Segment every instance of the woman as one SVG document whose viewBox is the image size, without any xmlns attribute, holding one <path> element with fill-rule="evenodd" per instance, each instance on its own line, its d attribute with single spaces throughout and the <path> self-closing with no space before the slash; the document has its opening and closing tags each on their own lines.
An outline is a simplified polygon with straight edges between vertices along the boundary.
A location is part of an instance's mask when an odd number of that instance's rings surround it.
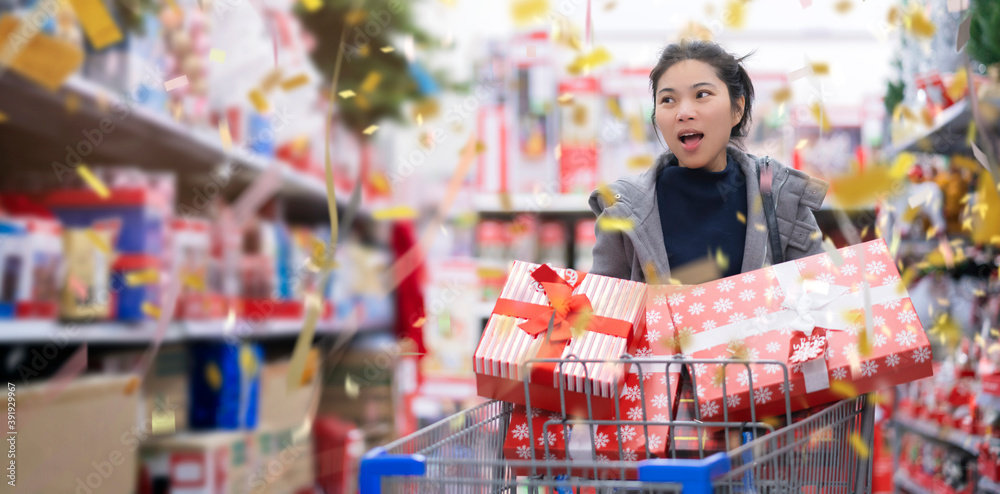
<svg viewBox="0 0 1000 494">
<path fill-rule="evenodd" d="M 740 150 L 750 127 L 754 89 L 742 62 L 714 43 L 697 41 L 668 45 L 649 76 L 655 104 L 652 121 L 669 148 L 650 169 L 640 175 L 619 179 L 608 191 L 591 193 L 589 205 L 599 217 L 592 273 L 639 281 L 670 279 L 671 270 L 708 257 L 728 259 L 728 267 L 720 270 L 723 277 L 757 269 L 777 260 L 791 260 L 823 252 L 821 236 L 812 211 L 821 206 L 829 184 L 769 160 L 759 159 Z M 770 240 L 760 184 L 773 200 L 774 212 L 782 255 L 776 259 L 771 248 L 779 239 Z M 632 227 L 626 231 L 602 229 L 602 218 L 625 218 Z M 759 182 L 758 165 L 763 174 Z"/>
</svg>

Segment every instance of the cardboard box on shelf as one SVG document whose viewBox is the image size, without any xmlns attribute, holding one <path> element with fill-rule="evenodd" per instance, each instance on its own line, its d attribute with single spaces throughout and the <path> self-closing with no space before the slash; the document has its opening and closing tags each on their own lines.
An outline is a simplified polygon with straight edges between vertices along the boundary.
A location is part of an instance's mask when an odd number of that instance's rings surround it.
<svg viewBox="0 0 1000 494">
<path fill-rule="evenodd" d="M 286 427 L 272 427 L 264 425 L 256 432 L 254 462 L 249 472 L 248 481 L 252 493 L 259 494 L 293 494 L 305 488 L 311 488 L 315 482 L 315 454 L 311 426 L 308 422 L 292 428 Z"/>
<path fill-rule="evenodd" d="M 119 376 L 98 375 L 81 377 L 70 382 L 60 389 L 54 381 L 13 389 L 15 411 L 14 434 L 6 436 L 16 450 L 16 486 L 20 492 L 47 492 L 112 493 L 131 494 L 135 488 L 138 459 L 137 449 L 144 432 L 135 428 L 139 406 L 139 378 L 133 375 Z"/>
<path fill-rule="evenodd" d="M 265 364 L 262 370 L 261 379 L 260 422 L 262 427 L 299 427 L 307 420 L 311 421 L 319 405 L 319 397 L 321 389 L 320 382 L 318 350 L 313 348 L 308 355 L 300 387 L 293 389 L 288 389 L 288 375 L 290 362 L 286 360 Z"/>
<path fill-rule="evenodd" d="M 254 434 L 243 431 L 215 431 L 202 433 L 190 433 L 154 439 L 142 444 L 142 459 L 151 479 L 153 491 L 192 494 L 242 494 L 255 491 L 260 488 L 251 484 L 250 468 L 255 462 Z"/>
<path fill-rule="evenodd" d="M 188 418 L 188 396 L 187 351 L 183 345 L 164 345 L 159 350 L 149 370 L 142 380 L 139 416 L 151 424 L 149 428 L 152 435 L 168 434 L 187 430 Z M 100 369 L 106 373 L 129 373 L 143 357 L 144 351 L 134 350 L 110 353 L 101 358 Z"/>
</svg>

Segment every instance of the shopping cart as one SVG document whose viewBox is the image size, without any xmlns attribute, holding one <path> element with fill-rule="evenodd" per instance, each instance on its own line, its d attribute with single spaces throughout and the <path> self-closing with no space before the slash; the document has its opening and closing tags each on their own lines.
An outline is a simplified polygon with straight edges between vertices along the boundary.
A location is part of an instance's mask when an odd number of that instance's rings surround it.
<svg viewBox="0 0 1000 494">
<path fill-rule="evenodd" d="M 533 450 L 528 460 L 505 460 L 502 450 L 514 405 L 495 400 L 456 414 L 414 434 L 368 452 L 361 461 L 359 486 L 362 494 L 391 493 L 642 493 L 649 492 L 718 493 L 803 493 L 824 494 L 869 492 L 871 483 L 871 451 L 874 413 L 866 396 L 843 400 L 795 423 L 789 397 L 786 393 L 784 420 L 775 427 L 774 420 L 757 420 L 751 366 L 780 365 L 787 390 L 789 370 L 783 362 L 772 360 L 696 359 L 666 357 L 634 359 L 626 355 L 619 363 L 631 363 L 640 377 L 660 367 L 667 378 L 682 376 L 665 371 L 682 370 L 686 376 L 694 376 L 694 365 L 709 364 L 745 366 L 749 380 L 751 422 L 730 422 L 727 407 L 723 407 L 722 421 L 702 421 L 697 397 L 694 393 L 694 421 L 650 421 L 643 406 L 642 421 L 622 421 L 621 410 L 615 410 L 616 420 L 574 419 L 549 419 L 542 427 L 567 429 L 576 424 L 627 426 L 665 425 L 703 429 L 738 431 L 744 442 L 730 450 L 707 456 L 699 442 L 697 458 L 677 458 L 676 435 L 670 434 L 666 458 L 647 458 L 636 461 L 596 461 L 598 451 L 591 437 L 591 459 L 540 459 Z M 560 366 L 573 365 L 584 368 L 602 361 L 571 359 L 541 359 L 528 362 L 552 362 Z M 565 412 L 564 382 L 560 384 L 561 401 Z"/>
</svg>

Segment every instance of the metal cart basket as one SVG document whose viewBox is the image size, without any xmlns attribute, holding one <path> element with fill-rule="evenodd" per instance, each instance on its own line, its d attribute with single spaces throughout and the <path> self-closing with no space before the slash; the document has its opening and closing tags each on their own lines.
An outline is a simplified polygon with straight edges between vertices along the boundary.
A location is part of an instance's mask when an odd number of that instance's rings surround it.
<svg viewBox="0 0 1000 494">
<path fill-rule="evenodd" d="M 698 359 L 663 357 L 633 359 L 627 356 L 618 362 L 629 363 L 640 376 L 659 367 L 665 376 L 680 376 L 665 371 L 682 369 L 690 377 L 697 364 L 709 364 L 746 366 L 749 381 L 751 422 L 730 422 L 728 410 L 723 406 L 722 421 L 700 421 L 698 398 L 694 393 L 694 420 L 651 421 L 643 405 L 642 421 L 624 421 L 616 406 L 615 420 L 575 419 L 549 419 L 542 427 L 567 430 L 574 425 L 650 426 L 659 425 L 719 430 L 736 431 L 745 441 L 725 452 L 707 455 L 700 446 L 695 458 L 677 458 L 674 433 L 669 436 L 666 458 L 647 457 L 636 461 L 593 461 L 599 456 L 592 441 L 592 459 L 550 459 L 537 458 L 534 451 L 527 460 L 506 460 L 502 451 L 513 408 L 509 402 L 492 401 L 458 413 L 416 433 L 369 452 L 361 462 L 359 483 L 362 494 L 387 493 L 643 493 L 647 492 L 720 493 L 800 493 L 823 494 L 871 492 L 871 455 L 874 417 L 871 402 L 865 395 L 846 399 L 793 423 L 790 398 L 786 393 L 784 417 L 764 420 L 756 416 L 751 366 L 780 365 L 788 389 L 789 367 L 777 360 Z M 595 361 L 572 359 L 530 360 L 586 368 Z M 559 391 L 565 412 L 565 397 L 561 383 Z"/>
</svg>

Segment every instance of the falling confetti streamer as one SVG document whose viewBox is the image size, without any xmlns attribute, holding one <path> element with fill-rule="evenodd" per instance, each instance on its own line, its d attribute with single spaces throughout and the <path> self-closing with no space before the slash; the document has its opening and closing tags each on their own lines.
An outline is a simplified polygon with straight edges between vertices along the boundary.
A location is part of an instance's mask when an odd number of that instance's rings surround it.
<svg viewBox="0 0 1000 494">
<path fill-rule="evenodd" d="M 723 25 L 732 29 L 740 29 L 744 27 L 746 23 L 747 12 L 746 14 L 747 4 L 742 0 L 729 0 L 723 10 Z"/>
<path fill-rule="evenodd" d="M 187 76 L 185 75 L 164 82 L 164 87 L 167 92 L 171 91 L 178 88 L 187 86 L 189 83 Z"/>
<path fill-rule="evenodd" d="M 829 64 L 825 62 L 815 62 L 810 64 L 812 72 L 812 75 L 823 76 L 829 75 L 830 71 Z"/>
<path fill-rule="evenodd" d="M 839 251 L 832 243 L 828 237 L 822 244 L 825 251 L 829 256 L 832 261 L 837 268 L 839 268 L 843 265 L 844 261 L 843 255 Z"/>
<path fill-rule="evenodd" d="M 604 231 L 620 231 L 625 232 L 633 230 L 633 222 L 628 218 L 618 218 L 602 216 L 597 219 L 598 228 Z"/>
<path fill-rule="evenodd" d="M 344 383 L 345 391 L 346 395 L 351 399 L 355 399 L 359 396 L 360 388 L 359 384 L 355 381 L 351 375 L 347 375 L 345 379 L 345 385 Z"/>
<path fill-rule="evenodd" d="M 849 0 L 841 0 L 834 4 L 834 9 L 837 13 L 842 14 L 847 14 L 852 10 L 853 6 L 852 2 Z"/>
<path fill-rule="evenodd" d="M 813 75 L 813 70 L 812 66 L 806 66 L 801 68 L 800 68 L 793 71 L 788 74 L 788 78 L 789 82 L 793 82 L 806 77 Z"/>
<path fill-rule="evenodd" d="M 323 5 L 323 0 L 302 0 L 303 7 L 309 12 L 314 12 L 320 9 Z"/>
<path fill-rule="evenodd" d="M 792 95 L 792 91 L 790 86 L 784 86 L 774 91 L 772 95 L 773 100 L 777 103 L 783 103 L 787 102 L 791 99 Z"/>
<path fill-rule="evenodd" d="M 857 208 L 866 206 L 873 203 L 879 198 L 889 194 L 899 179 L 894 176 L 892 172 L 884 167 L 867 167 L 863 171 L 851 173 L 831 179 L 831 193 L 836 199 L 838 206 L 846 208 Z"/>
<path fill-rule="evenodd" d="M 969 40 L 971 27 L 972 16 L 969 15 L 960 23 L 957 34 L 956 41 L 956 52 L 960 52 Z M 964 68 L 962 72 L 964 75 Z"/>
<path fill-rule="evenodd" d="M 75 169 L 80 176 L 97 195 L 103 199 L 106 199 L 110 197 L 109 191 L 105 184 L 96 176 L 94 175 L 86 165 L 82 164 Z"/>
<path fill-rule="evenodd" d="M 285 91 L 290 91 L 295 89 L 308 83 L 309 82 L 309 78 L 306 74 L 302 73 L 292 77 L 285 80 L 280 83 L 280 87 Z"/>
<path fill-rule="evenodd" d="M 861 438 L 857 432 L 852 432 L 850 438 L 851 444 L 856 454 L 864 460 L 867 460 L 870 455 L 870 450 L 868 445 L 865 440 Z"/>
<path fill-rule="evenodd" d="M 263 114 L 268 112 L 269 108 L 269 104 L 260 89 L 254 89 L 249 92 L 248 97 L 253 105 L 257 112 Z"/>
<path fill-rule="evenodd" d="M 804 149 L 808 144 L 808 139 L 801 139 L 797 144 L 794 149 L 800 150 Z"/>
<path fill-rule="evenodd" d="M 857 393 L 854 387 L 850 382 L 842 380 L 833 380 L 830 384 L 830 391 L 847 399 L 856 398 Z"/>
<path fill-rule="evenodd" d="M 827 133 L 832 130 L 832 125 L 825 112 L 822 106 L 819 102 L 814 102 L 810 107 L 811 114 L 821 127 L 822 132 Z"/>
<path fill-rule="evenodd" d="M 351 98 L 357 95 L 356 94 L 353 90 L 344 90 L 337 94 L 342 98 L 347 99 Z"/>
<path fill-rule="evenodd" d="M 736 214 L 738 221 L 745 225 L 746 223 L 746 219 L 745 215 L 741 212 L 737 210 Z"/>
<path fill-rule="evenodd" d="M 222 376 L 220 370 L 215 362 L 211 362 L 205 367 L 204 376 L 206 382 L 213 391 L 217 391 L 221 388 L 222 380 Z"/>
<path fill-rule="evenodd" d="M 371 135 L 378 130 L 379 126 L 375 125 L 371 125 L 362 132 L 366 135 Z"/>
<path fill-rule="evenodd" d="M 380 48 L 380 51 L 384 53 L 390 53 L 395 51 L 395 48 L 391 46 L 387 46 Z"/>
</svg>

